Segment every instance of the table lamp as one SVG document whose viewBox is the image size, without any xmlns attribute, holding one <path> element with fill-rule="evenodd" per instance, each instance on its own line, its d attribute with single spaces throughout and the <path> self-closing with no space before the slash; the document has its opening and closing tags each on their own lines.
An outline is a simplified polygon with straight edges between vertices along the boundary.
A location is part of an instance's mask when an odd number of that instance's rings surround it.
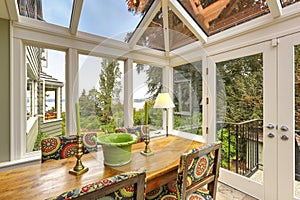
<svg viewBox="0 0 300 200">
<path fill-rule="evenodd" d="M 166 136 L 168 136 L 168 108 L 174 108 L 175 106 L 169 94 L 170 93 L 160 93 L 159 95 L 158 93 L 157 99 L 156 97 L 155 103 L 153 108 L 161 108 L 166 111 Z"/>
</svg>

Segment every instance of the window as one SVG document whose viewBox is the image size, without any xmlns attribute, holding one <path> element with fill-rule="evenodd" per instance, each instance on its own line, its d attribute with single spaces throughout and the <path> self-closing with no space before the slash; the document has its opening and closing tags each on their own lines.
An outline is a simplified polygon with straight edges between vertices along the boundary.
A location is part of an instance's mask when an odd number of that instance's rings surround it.
<svg viewBox="0 0 300 200">
<path fill-rule="evenodd" d="M 27 77 L 26 106 L 26 114 L 27 118 L 26 129 L 26 153 L 40 149 L 40 141 L 42 137 L 55 136 L 64 134 L 63 120 L 62 117 L 65 111 L 64 101 L 65 63 L 65 53 L 63 52 L 31 46 L 26 46 L 26 73 Z"/>
<path fill-rule="evenodd" d="M 174 129 L 182 131 L 199 135 L 202 135 L 202 62 L 201 61 L 197 62 L 191 63 L 175 67 L 173 71 L 173 76 L 174 78 L 173 83 L 174 105 L 175 103 L 174 114 Z"/>
<path fill-rule="evenodd" d="M 148 111 L 149 115 L 148 120 L 150 130 L 161 130 L 163 125 L 162 122 L 163 122 L 162 113 L 162 109 L 153 109 L 154 103 L 157 96 L 162 90 L 162 68 L 148 65 L 144 64 L 139 64 L 135 63 L 133 67 L 133 97 L 134 119 L 134 125 L 141 125 L 145 124 L 145 118 L 144 107 L 145 101 L 148 101 Z"/>
<path fill-rule="evenodd" d="M 123 78 L 124 62 L 116 59 L 98 57 L 87 55 L 79 55 L 79 63 L 80 67 L 79 76 L 79 88 L 80 120 L 81 128 L 83 132 L 95 131 L 98 132 L 107 132 L 111 133 L 114 132 L 116 127 L 124 126 L 124 108 L 123 110 L 124 95 Z"/>
</svg>

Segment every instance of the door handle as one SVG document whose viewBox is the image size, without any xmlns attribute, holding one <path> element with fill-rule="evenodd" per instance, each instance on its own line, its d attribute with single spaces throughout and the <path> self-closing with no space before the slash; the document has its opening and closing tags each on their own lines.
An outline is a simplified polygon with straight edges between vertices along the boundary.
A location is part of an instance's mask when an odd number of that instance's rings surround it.
<svg viewBox="0 0 300 200">
<path fill-rule="evenodd" d="M 285 135 L 282 135 L 281 138 L 284 142 L 285 141 L 289 139 L 289 137 Z"/>
<path fill-rule="evenodd" d="M 285 125 L 282 125 L 280 128 L 281 130 L 286 132 L 287 131 L 290 129 Z"/>
<path fill-rule="evenodd" d="M 270 138 L 274 138 L 276 136 L 272 133 L 269 133 L 267 136 Z"/>
<path fill-rule="evenodd" d="M 270 124 L 266 125 L 266 128 L 270 129 L 274 129 L 275 126 L 273 124 L 269 123 Z"/>
</svg>

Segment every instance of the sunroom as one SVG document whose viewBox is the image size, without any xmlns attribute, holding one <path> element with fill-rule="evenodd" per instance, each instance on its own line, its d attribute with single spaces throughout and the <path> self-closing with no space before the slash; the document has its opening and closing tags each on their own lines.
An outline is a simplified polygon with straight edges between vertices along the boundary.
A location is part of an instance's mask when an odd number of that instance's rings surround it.
<svg viewBox="0 0 300 200">
<path fill-rule="evenodd" d="M 300 138 L 300 5 L 299 0 L 122 0 L 115 1 L 79 0 L 51 1 L 33 0 L 2 0 L 0 4 L 0 54 L 1 66 L 0 81 L 2 90 L 0 123 L 2 127 L 0 145 L 0 172 L 41 163 L 41 153 L 39 145 L 41 138 L 58 135 L 72 135 L 77 133 L 75 106 L 76 101 L 80 106 L 80 122 L 82 132 L 113 133 L 117 127 L 131 127 L 145 124 L 145 102 L 148 102 L 150 136 L 153 140 L 166 137 L 166 133 L 176 136 L 206 143 L 222 141 L 222 158 L 219 181 L 253 197 L 259 199 L 300 199 Z M 165 109 L 154 108 L 154 103 L 159 93 L 168 93 L 175 105 Z M 47 91 L 42 88 L 43 73 L 53 77 L 60 85 Z M 29 123 L 34 124 L 33 118 L 37 124 L 35 137 L 28 137 Z M 47 105 L 45 101 L 47 93 L 50 100 L 52 110 L 40 109 L 41 104 Z M 43 124 L 58 123 L 56 127 L 49 127 L 42 129 Z M 34 142 L 35 146 L 31 152 L 26 147 Z M 49 118 L 50 111 L 56 115 Z M 32 55 L 28 49 L 38 53 Z"/>
</svg>

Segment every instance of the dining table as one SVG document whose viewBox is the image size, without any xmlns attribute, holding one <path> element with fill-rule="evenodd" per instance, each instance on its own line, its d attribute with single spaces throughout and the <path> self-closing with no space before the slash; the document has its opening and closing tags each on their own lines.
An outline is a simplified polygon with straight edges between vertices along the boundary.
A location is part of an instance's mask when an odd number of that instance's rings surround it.
<svg viewBox="0 0 300 200">
<path fill-rule="evenodd" d="M 27 200 L 44 199 L 55 196 L 70 190 L 125 172 L 136 171 L 142 168 L 146 169 L 146 192 L 151 191 L 157 187 L 168 182 L 177 177 L 177 173 L 180 156 L 183 153 L 197 147 L 201 147 L 204 143 L 197 141 L 177 136 L 171 135 L 167 137 L 156 138 L 150 141 L 149 147 L 154 154 L 146 156 L 141 153 L 145 148 L 145 142 L 136 143 L 132 145 L 131 160 L 129 163 L 122 166 L 108 166 L 104 164 L 103 157 L 103 153 L 101 149 L 97 152 L 93 152 L 83 155 L 81 159 L 84 166 L 89 167 L 86 173 L 77 176 L 68 172 L 76 165 L 76 157 L 67 158 L 59 160 L 52 160 L 42 163 L 27 166 L 0 172 L 0 199 L 23 199 Z"/>
</svg>

